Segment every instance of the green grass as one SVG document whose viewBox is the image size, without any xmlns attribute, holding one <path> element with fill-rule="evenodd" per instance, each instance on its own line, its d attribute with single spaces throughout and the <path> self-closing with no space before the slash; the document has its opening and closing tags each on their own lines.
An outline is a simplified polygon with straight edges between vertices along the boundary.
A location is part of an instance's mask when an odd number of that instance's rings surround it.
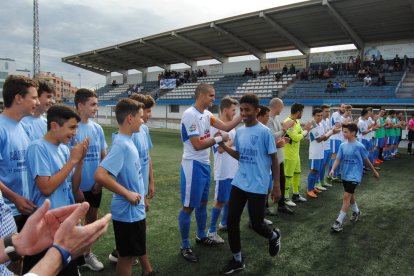
<svg viewBox="0 0 414 276">
<path fill-rule="evenodd" d="M 269 217 L 282 232 L 282 251 L 276 258 L 271 258 L 267 252 L 267 241 L 248 228 L 245 213 L 241 225 L 242 251 L 246 258 L 246 269 L 239 275 L 414 275 L 414 267 L 412 263 L 414 252 L 413 220 L 414 204 L 413 200 L 414 196 L 413 157 L 402 154 L 399 159 L 382 165 L 381 178 L 377 181 L 371 174 L 364 177 L 363 183 L 356 191 L 358 204 L 363 214 L 359 222 L 351 226 L 347 219 L 343 233 L 331 234 L 330 228 L 340 209 L 343 189 L 338 183 L 327 192 L 323 192 L 319 198 L 298 206 L 294 216 L 282 214 L 276 217 Z M 151 202 L 150 210 L 147 215 L 147 251 L 151 262 L 158 275 L 217 275 L 221 267 L 227 262 L 231 255 L 227 242 L 220 247 L 206 248 L 198 246 L 192 241 L 194 250 L 200 257 L 200 263 L 189 263 L 182 258 L 179 253 L 180 238 L 177 219 L 180 207 L 179 178 L 179 169 L 182 152 L 182 146 L 178 132 L 169 130 L 161 130 L 151 129 L 151 135 L 154 147 L 151 153 L 155 175 L 156 195 Z M 99 273 L 93 273 L 82 267 L 82 275 L 115 275 L 115 266 L 106 259 L 114 246 L 112 224 L 107 234 L 94 245 L 94 253 L 104 262 L 105 270 Z M 302 164 L 301 191 L 306 191 L 308 144 L 304 142 L 301 147 Z M 104 191 L 100 215 L 110 211 L 111 192 Z M 114 128 L 104 127 L 108 143 Z M 193 217 L 190 234 L 194 237 L 196 224 Z M 140 275 L 141 271 L 139 265 L 134 267 L 134 275 Z M 227 235 L 222 232 L 222 237 L 227 241 Z M 211 185 L 211 199 L 214 191 Z"/>
</svg>

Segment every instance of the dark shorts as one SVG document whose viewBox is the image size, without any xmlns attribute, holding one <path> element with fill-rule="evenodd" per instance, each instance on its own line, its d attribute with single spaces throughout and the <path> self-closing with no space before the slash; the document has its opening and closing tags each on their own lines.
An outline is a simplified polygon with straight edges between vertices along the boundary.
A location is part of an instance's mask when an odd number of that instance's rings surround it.
<svg viewBox="0 0 414 276">
<path fill-rule="evenodd" d="M 408 140 L 410 141 L 414 141 L 414 131 L 410 130 L 409 129 L 408 136 Z"/>
<path fill-rule="evenodd" d="M 86 202 L 88 202 L 92 208 L 99 208 L 100 206 L 102 195 L 102 193 L 96 194 L 95 194 L 90 191 L 86 191 L 84 192 L 83 193 L 84 197 Z"/>
<path fill-rule="evenodd" d="M 356 188 L 359 183 L 358 182 L 350 181 L 343 180 L 342 182 L 343 182 L 344 191 L 351 194 L 354 194 Z"/>
<path fill-rule="evenodd" d="M 115 237 L 116 247 L 121 257 L 134 256 L 142 256 L 146 254 L 146 219 L 135 222 L 124 222 L 113 220 L 113 225 Z"/>
</svg>

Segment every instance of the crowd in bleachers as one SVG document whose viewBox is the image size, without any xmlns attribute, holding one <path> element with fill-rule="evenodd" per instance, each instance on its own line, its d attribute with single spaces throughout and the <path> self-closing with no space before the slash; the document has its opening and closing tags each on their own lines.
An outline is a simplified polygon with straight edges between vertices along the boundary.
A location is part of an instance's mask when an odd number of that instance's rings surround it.
<svg viewBox="0 0 414 276">
<path fill-rule="evenodd" d="M 195 83 L 197 82 L 197 78 L 206 77 L 207 77 L 207 71 L 204 69 L 193 70 L 185 70 L 184 72 L 172 71 L 168 70 L 159 74 L 158 75 L 158 81 L 159 83 L 161 79 L 176 79 L 176 85 L 177 87 L 185 83 Z"/>
</svg>

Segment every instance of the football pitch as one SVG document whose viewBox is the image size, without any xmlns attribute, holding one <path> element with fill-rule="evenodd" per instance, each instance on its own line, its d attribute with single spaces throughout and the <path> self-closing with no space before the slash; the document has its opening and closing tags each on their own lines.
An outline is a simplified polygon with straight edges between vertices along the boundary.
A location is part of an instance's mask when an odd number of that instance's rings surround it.
<svg viewBox="0 0 414 276">
<path fill-rule="evenodd" d="M 268 217 L 282 232 L 281 253 L 275 258 L 269 256 L 267 241 L 247 227 L 247 211 L 242 215 L 241 230 L 242 253 L 245 257 L 246 269 L 239 275 L 414 275 L 414 231 L 414 156 L 407 156 L 404 149 L 398 159 L 384 163 L 378 180 L 371 175 L 366 175 L 361 186 L 356 189 L 357 202 L 362 214 L 360 220 L 354 225 L 349 224 L 349 212 L 342 233 L 332 234 L 329 229 L 337 216 L 340 208 L 343 189 L 341 184 L 336 184 L 317 198 L 297 206 L 294 215 L 281 214 L 275 217 Z M 190 234 L 193 250 L 200 258 L 199 263 L 190 263 L 182 258 L 179 251 L 180 237 L 177 217 L 181 206 L 180 197 L 179 171 L 182 152 L 182 145 L 178 131 L 155 129 L 150 129 L 154 147 L 151 153 L 155 178 L 156 192 L 147 215 L 147 250 L 150 261 L 157 275 L 217 275 L 222 267 L 231 257 L 226 233 L 218 233 L 227 241 L 224 245 L 213 247 L 203 247 L 195 244 L 196 223 L 193 215 Z M 115 265 L 108 261 L 108 256 L 114 246 L 114 238 L 111 224 L 107 233 L 94 246 L 93 251 L 104 264 L 106 268 L 101 272 L 91 272 L 85 268 L 81 268 L 82 275 L 115 275 Z M 305 193 L 308 170 L 308 142 L 303 142 L 301 146 L 302 173 L 301 178 L 301 193 Z M 110 211 L 111 192 L 104 190 L 100 212 L 100 216 Z M 103 127 L 109 145 L 114 127 Z M 138 264 L 133 271 L 133 275 L 140 275 L 141 269 Z M 213 199 L 214 186 L 211 185 L 210 194 Z M 208 206 L 209 216 L 212 203 L 210 199 Z"/>
</svg>

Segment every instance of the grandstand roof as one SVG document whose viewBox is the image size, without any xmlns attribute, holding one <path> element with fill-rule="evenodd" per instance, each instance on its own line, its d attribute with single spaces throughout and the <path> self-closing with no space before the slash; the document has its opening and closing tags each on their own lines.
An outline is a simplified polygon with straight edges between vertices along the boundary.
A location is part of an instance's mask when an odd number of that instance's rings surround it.
<svg viewBox="0 0 414 276">
<path fill-rule="evenodd" d="M 309 53 L 310 48 L 354 43 L 361 50 L 366 43 L 401 40 L 414 38 L 414 0 L 311 0 L 305 2 L 263 10 L 187 27 L 149 36 L 131 41 L 62 58 L 63 62 L 100 74 L 123 71 L 133 69 L 141 70 L 148 67 L 157 66 L 164 68 L 171 64 L 182 63 L 193 65 L 199 60 L 214 59 L 224 62 L 230 57 L 251 54 L 259 58 L 265 58 L 265 53 L 297 49 L 303 53 Z"/>
</svg>

